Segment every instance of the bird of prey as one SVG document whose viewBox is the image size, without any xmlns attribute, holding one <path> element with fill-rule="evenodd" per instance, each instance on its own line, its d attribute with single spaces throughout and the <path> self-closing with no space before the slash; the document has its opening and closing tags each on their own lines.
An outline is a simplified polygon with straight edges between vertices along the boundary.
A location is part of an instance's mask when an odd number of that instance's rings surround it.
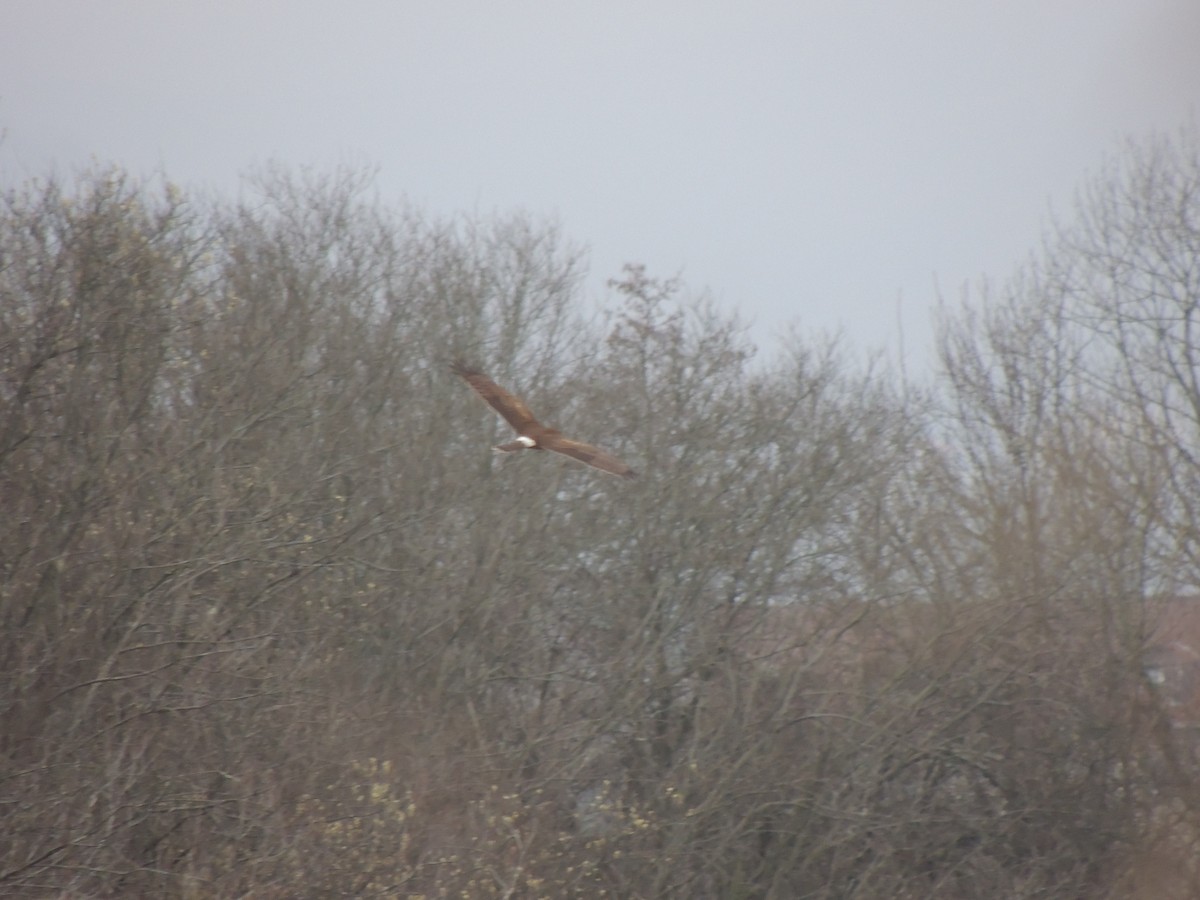
<svg viewBox="0 0 1200 900">
<path fill-rule="evenodd" d="M 451 364 L 451 370 L 466 381 L 468 385 L 504 418 L 517 432 L 517 439 L 492 448 L 497 452 L 512 452 L 526 449 L 547 450 L 567 456 L 608 473 L 627 478 L 635 477 L 637 473 L 619 459 L 594 446 L 568 438 L 556 429 L 547 427 L 538 422 L 523 401 L 498 385 L 484 374 L 460 362 Z"/>
</svg>

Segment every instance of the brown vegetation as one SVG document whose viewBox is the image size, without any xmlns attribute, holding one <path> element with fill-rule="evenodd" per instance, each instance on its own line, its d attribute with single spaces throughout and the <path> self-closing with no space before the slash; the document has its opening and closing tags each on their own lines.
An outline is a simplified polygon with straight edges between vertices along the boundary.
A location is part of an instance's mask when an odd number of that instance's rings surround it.
<svg viewBox="0 0 1200 900">
<path fill-rule="evenodd" d="M 620 302 L 600 334 L 578 314 L 578 256 L 555 231 L 524 219 L 436 222 L 366 202 L 362 179 L 266 177 L 245 205 L 207 207 L 112 171 L 10 192 L 0 218 L 0 893 L 11 896 L 896 898 L 1189 897 L 1199 893 L 1197 757 L 1174 698 L 1152 690 L 1143 674 L 1178 608 L 1157 601 L 1200 583 L 1200 358 L 1200 160 L 1187 136 L 1131 149 L 1023 274 L 942 320 L 942 382 L 928 393 L 872 368 L 857 372 L 835 346 L 792 341 L 778 358 L 757 363 L 737 324 L 634 266 L 614 286 Z M 566 428 L 578 425 L 645 473 L 636 483 L 607 478 L 544 453 L 499 460 L 487 450 L 496 423 L 445 370 L 453 358 L 473 358 Z"/>
</svg>

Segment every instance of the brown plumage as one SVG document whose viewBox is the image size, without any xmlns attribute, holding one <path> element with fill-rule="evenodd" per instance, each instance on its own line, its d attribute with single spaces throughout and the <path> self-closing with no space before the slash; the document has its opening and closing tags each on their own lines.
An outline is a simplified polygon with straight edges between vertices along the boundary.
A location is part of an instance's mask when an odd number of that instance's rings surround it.
<svg viewBox="0 0 1200 900">
<path fill-rule="evenodd" d="M 523 401 L 498 385 L 484 374 L 459 362 L 451 364 L 451 370 L 463 379 L 517 431 L 518 439 L 495 447 L 496 452 L 512 452 L 524 449 L 550 450 L 569 457 L 606 472 L 627 478 L 635 477 L 637 473 L 619 459 L 594 446 L 565 437 L 558 430 L 544 426 L 535 418 Z"/>
</svg>

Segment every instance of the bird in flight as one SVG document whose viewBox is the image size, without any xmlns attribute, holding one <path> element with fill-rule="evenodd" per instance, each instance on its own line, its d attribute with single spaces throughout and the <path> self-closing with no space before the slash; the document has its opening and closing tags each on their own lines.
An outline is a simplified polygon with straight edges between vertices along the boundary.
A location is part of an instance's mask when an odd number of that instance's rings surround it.
<svg viewBox="0 0 1200 900">
<path fill-rule="evenodd" d="M 564 455 L 606 472 L 626 478 L 633 478 L 638 474 L 621 460 L 594 446 L 568 438 L 556 429 L 547 427 L 538 422 L 524 402 L 498 385 L 484 374 L 460 362 L 451 364 L 451 370 L 466 381 L 469 386 L 504 418 L 516 431 L 518 436 L 515 440 L 494 447 L 495 452 L 513 452 L 525 449 L 547 450 Z"/>
</svg>

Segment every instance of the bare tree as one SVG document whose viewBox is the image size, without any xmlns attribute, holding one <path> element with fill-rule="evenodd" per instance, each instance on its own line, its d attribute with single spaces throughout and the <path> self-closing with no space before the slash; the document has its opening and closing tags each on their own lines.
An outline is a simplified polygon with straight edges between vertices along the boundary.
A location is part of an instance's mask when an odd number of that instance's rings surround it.
<svg viewBox="0 0 1200 900">
<path fill-rule="evenodd" d="M 0 713 L 0 794 L 7 841 L 0 848 L 0 886 L 10 894 L 290 896 L 961 897 L 1139 896 L 1150 860 L 1170 860 L 1176 893 L 1195 887 L 1195 756 L 1139 673 L 1159 594 L 1194 581 L 1192 342 L 1194 153 L 1156 144 L 1101 180 L 1077 219 L 1026 271 L 942 322 L 943 383 L 924 394 L 875 364 L 856 369 L 835 342 L 790 341 L 776 358 L 759 360 L 738 323 L 678 282 L 627 267 L 601 329 L 579 314 L 580 255 L 555 228 L 518 215 L 483 222 L 389 209 L 371 198 L 369 174 L 261 172 L 242 203 L 197 205 L 177 191 L 107 171 L 9 193 L 0 220 Z M 485 368 L 556 424 L 604 445 L 644 472 L 636 482 L 606 478 L 550 453 L 499 459 L 489 450 L 500 424 L 445 367 L 458 356 Z"/>
</svg>

